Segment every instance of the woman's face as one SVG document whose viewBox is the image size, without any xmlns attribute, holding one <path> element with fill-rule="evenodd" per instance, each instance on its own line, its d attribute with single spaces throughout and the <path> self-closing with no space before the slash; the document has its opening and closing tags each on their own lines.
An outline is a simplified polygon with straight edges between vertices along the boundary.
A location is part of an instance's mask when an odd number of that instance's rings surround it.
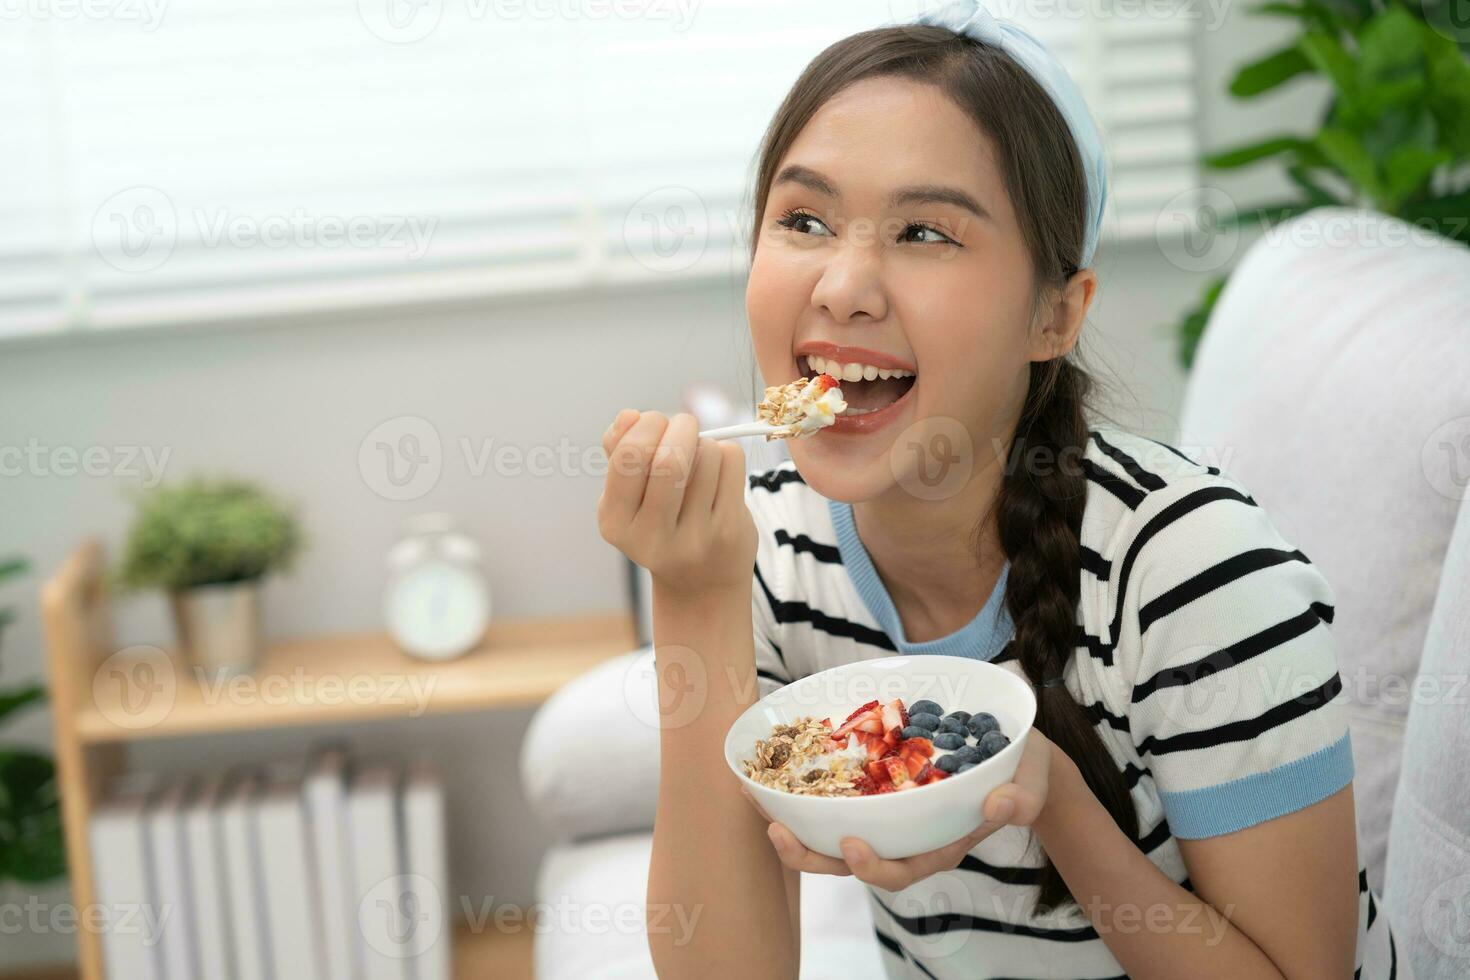
<svg viewBox="0 0 1470 980">
<path fill-rule="evenodd" d="M 745 300 L 756 356 L 767 386 L 843 366 L 842 390 L 850 411 L 814 436 L 790 440 L 788 446 L 807 484 L 831 499 L 856 502 L 874 498 L 913 477 L 927 444 L 941 432 L 955 452 L 969 451 L 974 464 L 995 451 L 991 439 L 1007 439 L 1026 393 L 1029 361 L 1051 355 L 1038 350 L 1029 323 L 1033 276 L 1029 254 L 998 170 L 991 141 L 940 89 L 906 79 L 876 78 L 855 83 L 831 99 L 806 125 L 778 166 L 761 221 Z M 880 376 L 895 369 L 913 376 Z M 847 380 L 862 369 L 865 381 Z"/>
</svg>

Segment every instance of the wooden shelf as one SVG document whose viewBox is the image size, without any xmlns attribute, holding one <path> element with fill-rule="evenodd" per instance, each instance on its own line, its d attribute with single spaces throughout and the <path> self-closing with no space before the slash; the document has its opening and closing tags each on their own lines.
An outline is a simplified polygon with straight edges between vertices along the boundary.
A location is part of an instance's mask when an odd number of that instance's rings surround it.
<svg viewBox="0 0 1470 980">
<path fill-rule="evenodd" d="M 256 672 L 223 682 L 206 681 L 175 652 L 142 661 L 146 668 L 104 661 L 101 676 L 76 717 L 76 733 L 85 744 L 99 744 L 273 727 L 336 724 L 370 720 L 409 719 L 425 715 L 535 705 L 568 681 L 602 661 L 635 648 L 632 618 L 625 614 L 602 614 L 569 618 L 519 619 L 492 623 L 482 647 L 453 661 L 431 662 L 406 656 L 381 632 L 283 640 L 270 646 Z"/>
</svg>

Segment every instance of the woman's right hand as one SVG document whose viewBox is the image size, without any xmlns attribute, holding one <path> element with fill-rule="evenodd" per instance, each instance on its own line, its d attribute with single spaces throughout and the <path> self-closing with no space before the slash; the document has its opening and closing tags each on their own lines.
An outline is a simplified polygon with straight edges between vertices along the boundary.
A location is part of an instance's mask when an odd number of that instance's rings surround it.
<svg viewBox="0 0 1470 980">
<path fill-rule="evenodd" d="M 684 412 L 669 419 L 660 413 L 623 409 L 603 434 L 603 447 L 608 457 L 608 469 L 598 507 L 598 525 L 603 538 L 651 573 L 658 587 L 670 593 L 698 593 L 725 587 L 749 587 L 756 552 L 758 535 L 744 499 L 746 472 L 743 452 L 737 444 L 698 437 L 698 420 Z"/>
</svg>

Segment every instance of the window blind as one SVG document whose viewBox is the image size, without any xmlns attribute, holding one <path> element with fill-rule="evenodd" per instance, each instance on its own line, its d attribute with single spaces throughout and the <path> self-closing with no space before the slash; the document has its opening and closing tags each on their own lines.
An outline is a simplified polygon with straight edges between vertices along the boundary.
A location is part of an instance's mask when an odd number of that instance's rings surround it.
<svg viewBox="0 0 1470 980">
<path fill-rule="evenodd" d="M 836 38 L 912 14 L 900 0 L 603 0 L 314 0 L 97 0 L 7 7 L 0 24 L 0 149 L 7 179 L 0 183 L 0 336 L 178 323 L 738 273 L 745 268 L 748 193 L 757 142 L 779 101 L 810 58 Z M 1114 174 L 1105 237 L 1152 235 L 1159 208 L 1196 185 L 1191 21 L 1186 17 L 1127 19 L 1093 11 L 1079 17 L 1036 16 L 1018 4 L 993 9 L 1030 27 L 1057 50 L 1084 89 L 1110 144 Z"/>
</svg>

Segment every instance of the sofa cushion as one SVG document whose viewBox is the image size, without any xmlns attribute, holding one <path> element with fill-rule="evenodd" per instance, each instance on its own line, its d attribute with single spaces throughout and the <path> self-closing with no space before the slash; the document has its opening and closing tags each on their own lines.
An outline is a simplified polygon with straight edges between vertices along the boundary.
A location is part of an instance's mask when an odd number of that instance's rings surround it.
<svg viewBox="0 0 1470 980">
<path fill-rule="evenodd" d="M 651 980 L 655 974 L 645 935 L 646 884 L 652 835 L 635 833 L 577 842 L 553 848 L 543 863 L 538 881 L 534 957 L 537 980 Z M 886 977 L 872 925 L 866 887 L 853 878 L 803 874 L 802 887 L 802 979 L 807 980 L 881 980 Z M 698 926 L 698 919 L 681 919 L 671 914 L 662 921 L 678 935 Z"/>
<path fill-rule="evenodd" d="M 1375 212 L 1323 207 L 1278 226 L 1254 244 L 1234 270 L 1209 322 L 1189 382 L 1177 446 L 1197 459 L 1220 467 L 1248 487 L 1285 536 L 1320 568 L 1335 593 L 1334 635 L 1351 725 L 1361 837 L 1371 885 L 1380 894 L 1404 727 L 1448 541 L 1470 469 L 1470 345 L 1465 338 L 1464 311 L 1470 307 L 1470 249 Z"/>
<path fill-rule="evenodd" d="M 651 646 L 606 661 L 563 686 L 534 715 L 524 740 L 520 764 L 522 788 L 531 807 L 552 831 L 562 837 L 575 838 L 651 828 L 657 800 L 659 761 L 659 732 Z M 611 778 L 597 778 L 594 792 L 589 792 L 588 763 L 595 756 L 603 773 L 614 772 Z"/>
</svg>

